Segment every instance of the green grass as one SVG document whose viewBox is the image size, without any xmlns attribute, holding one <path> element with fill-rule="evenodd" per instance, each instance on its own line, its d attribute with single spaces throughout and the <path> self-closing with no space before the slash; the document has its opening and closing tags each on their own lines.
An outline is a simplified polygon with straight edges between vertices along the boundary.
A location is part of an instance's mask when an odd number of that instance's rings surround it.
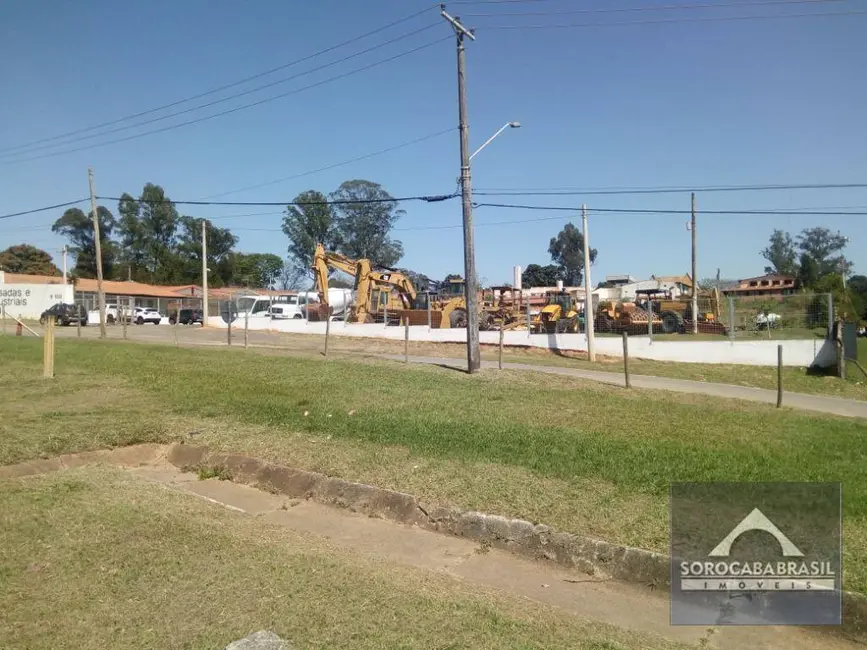
<svg viewBox="0 0 867 650">
<path fill-rule="evenodd" d="M 250 354 L 239 350 L 205 350 L 58 340 L 57 380 L 41 380 L 39 341 L 0 340 L 5 369 L 0 386 L 13 409 L 0 425 L 0 463 L 116 442 L 118 434 L 110 427 L 68 428 L 62 414 L 68 412 L 86 422 L 89 410 L 77 405 L 76 386 L 102 381 L 129 391 L 128 398 L 114 404 L 117 414 L 132 413 L 136 422 L 149 410 L 153 430 L 138 429 L 124 436 L 165 441 L 197 428 L 196 440 L 222 448 L 419 494 L 430 501 L 526 518 L 575 532 L 660 551 L 667 551 L 667 492 L 670 481 L 843 481 L 845 494 L 845 577 L 847 589 L 867 589 L 867 427 L 863 421 L 814 415 L 741 402 L 652 391 L 630 391 L 572 379 L 525 372 L 487 371 L 473 377 L 447 369 Z M 15 393 L 27 404 L 42 404 L 54 391 L 67 392 L 63 405 L 55 404 L 51 413 L 14 413 Z M 100 423 L 111 422 L 111 411 L 95 415 Z"/>
<path fill-rule="evenodd" d="M 0 609 L 3 613 L 0 647 L 39 650 L 167 649 L 214 650 L 259 629 L 269 629 L 290 641 L 294 648 L 341 648 L 364 649 L 424 647 L 474 648 L 576 648 L 585 650 L 674 649 L 675 645 L 581 622 L 543 606 L 494 595 L 439 574 L 394 566 L 329 545 L 323 538 L 300 534 L 136 479 L 118 470 L 90 467 L 27 479 L 0 481 L 0 505 L 4 519 L 0 534 Z"/>
</svg>

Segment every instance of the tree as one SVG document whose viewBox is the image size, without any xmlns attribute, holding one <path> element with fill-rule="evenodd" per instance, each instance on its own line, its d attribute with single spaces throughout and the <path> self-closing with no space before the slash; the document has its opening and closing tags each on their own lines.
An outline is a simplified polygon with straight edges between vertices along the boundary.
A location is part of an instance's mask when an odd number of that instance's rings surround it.
<svg viewBox="0 0 867 650">
<path fill-rule="evenodd" d="M 78 208 L 70 208 L 52 225 L 52 232 L 60 234 L 68 239 L 72 245 L 70 251 L 75 257 L 76 263 L 72 271 L 76 277 L 87 278 L 95 278 L 97 274 L 96 263 L 96 252 L 93 228 L 93 212 L 87 215 Z M 103 206 L 97 206 L 97 214 L 99 223 L 103 273 L 105 277 L 112 277 L 117 255 L 116 247 L 110 239 L 116 222 L 111 212 Z"/>
<path fill-rule="evenodd" d="M 176 256 L 176 233 L 179 222 L 179 215 L 174 205 L 166 195 L 162 187 L 147 182 L 137 200 L 128 194 L 123 194 L 118 207 L 122 217 L 117 229 L 121 239 L 123 257 L 122 261 L 126 264 L 136 279 L 157 283 L 164 283 L 182 280 L 182 272 Z"/>
<path fill-rule="evenodd" d="M 558 235 L 550 240 L 549 252 L 553 261 L 559 269 L 561 278 L 567 286 L 579 286 L 583 280 L 584 266 L 584 240 L 583 233 L 575 227 L 573 223 L 568 223 Z M 597 250 L 591 248 L 589 252 L 591 264 L 595 262 Z"/>
<path fill-rule="evenodd" d="M 45 251 L 28 244 L 23 244 L 10 247 L 0 253 L 0 270 L 10 273 L 57 276 L 61 274 L 53 262 L 51 255 Z"/>
<path fill-rule="evenodd" d="M 817 264 L 813 257 L 805 252 L 800 255 L 800 263 L 798 271 L 798 279 L 801 286 L 808 289 L 813 289 L 820 278 L 819 269 Z"/>
<path fill-rule="evenodd" d="M 424 274 L 413 271 L 409 269 L 399 268 L 397 270 L 405 275 L 411 281 L 417 292 L 426 292 L 435 290 L 435 282 Z"/>
<path fill-rule="evenodd" d="M 762 250 L 761 254 L 771 265 L 765 267 L 765 273 L 770 274 L 772 273 L 797 277 L 799 267 L 797 254 L 792 237 L 789 233 L 775 229 L 770 237 L 768 247 Z"/>
<path fill-rule="evenodd" d="M 560 266 L 552 265 L 543 266 L 536 264 L 529 264 L 522 273 L 522 287 L 530 288 L 535 287 L 547 287 L 556 285 L 557 281 L 562 279 Z"/>
<path fill-rule="evenodd" d="M 336 250 L 339 240 L 339 235 L 335 215 L 324 194 L 314 190 L 308 190 L 295 197 L 293 203 L 298 204 L 288 206 L 282 224 L 282 229 L 289 239 L 288 251 L 291 264 L 308 276 L 313 277 L 312 268 L 313 256 L 316 245 L 321 243 L 328 250 Z"/>
<path fill-rule="evenodd" d="M 177 238 L 176 250 L 178 273 L 177 282 L 202 284 L 202 244 L 201 239 L 203 218 L 180 216 L 179 221 L 180 228 Z M 227 229 L 216 228 L 209 221 L 206 228 L 208 267 L 211 271 L 209 278 L 212 287 L 219 287 L 228 284 L 232 278 L 224 272 L 228 268 L 225 262 L 239 239 Z"/>
<path fill-rule="evenodd" d="M 368 258 L 374 266 L 393 267 L 403 255 L 402 242 L 390 239 L 389 234 L 394 225 L 405 213 L 387 191 L 378 184 L 364 180 L 351 180 L 343 183 L 330 197 L 339 235 L 338 250 L 349 257 L 357 259 Z"/>
<path fill-rule="evenodd" d="M 283 261 L 279 256 L 268 253 L 254 253 L 250 254 L 242 253 L 232 253 L 228 260 L 231 267 L 231 284 L 240 284 L 253 288 L 269 288 L 278 282 L 284 266 Z"/>
<path fill-rule="evenodd" d="M 717 287 L 717 278 L 703 278 L 698 283 L 699 290 L 707 292 L 712 291 Z M 720 278 L 719 283 L 720 290 L 724 290 L 730 287 L 735 286 L 738 284 L 737 280 Z"/>
<path fill-rule="evenodd" d="M 847 243 L 847 238 L 839 233 L 832 233 L 829 229 L 822 227 L 816 227 L 803 230 L 798 237 L 798 247 L 802 252 L 802 257 L 807 254 L 813 261 L 819 278 L 832 273 L 841 273 L 852 266 L 841 253 Z"/>
<path fill-rule="evenodd" d="M 303 268 L 298 266 L 296 262 L 292 259 L 284 261 L 276 282 L 278 288 L 285 291 L 292 290 L 296 290 L 300 289 L 303 280 L 307 275 L 307 271 Z"/>
</svg>

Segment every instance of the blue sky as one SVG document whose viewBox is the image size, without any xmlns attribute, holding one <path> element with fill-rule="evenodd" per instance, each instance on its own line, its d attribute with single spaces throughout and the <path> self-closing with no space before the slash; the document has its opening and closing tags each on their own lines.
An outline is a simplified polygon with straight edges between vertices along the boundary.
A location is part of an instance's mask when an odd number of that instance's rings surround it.
<svg viewBox="0 0 867 650">
<path fill-rule="evenodd" d="M 352 60 L 213 107 L 122 132 L 15 156 L 0 153 L 1 214 L 86 197 L 88 165 L 94 167 L 98 195 L 138 194 L 145 182 L 159 183 L 173 199 L 197 199 L 313 170 L 448 129 L 453 131 L 391 153 L 254 190 L 223 195 L 225 201 L 285 201 L 310 188 L 328 193 L 349 178 L 378 181 L 395 196 L 452 193 L 459 173 L 455 46 L 451 39 L 360 73 L 226 116 L 121 143 L 29 161 L 19 159 L 102 142 L 205 115 L 305 86 L 448 36 L 451 30 L 428 1 L 409 0 L 240 3 L 227 0 L 155 0 L 124 12 L 109 0 L 45 1 L 0 4 L 0 150 L 79 129 L 188 97 L 303 57 L 431 6 L 428 12 L 354 44 L 250 83 L 173 109 L 178 110 L 302 72 L 432 24 L 429 29 Z M 863 72 L 867 57 L 867 14 L 780 19 L 649 23 L 672 18 L 867 11 L 861 0 L 669 11 L 561 13 L 655 4 L 557 0 L 448 4 L 449 11 L 477 29 L 477 40 L 467 44 L 470 138 L 473 149 L 507 121 L 520 120 L 522 128 L 506 132 L 473 160 L 474 189 L 587 188 L 867 182 L 867 86 Z M 867 272 L 867 216 L 701 215 L 701 210 L 867 207 L 866 189 L 699 193 L 699 275 L 735 278 L 759 274 L 765 265 L 759 254 L 772 230 L 827 226 L 851 237 L 847 253 L 857 272 Z M 635 215 L 592 212 L 593 208 L 689 209 L 689 194 L 475 197 L 479 201 L 557 206 L 589 205 L 591 243 L 599 252 L 593 280 L 608 274 L 675 274 L 689 271 L 690 239 L 685 215 Z M 547 242 L 575 214 L 479 207 L 475 212 L 478 274 L 492 282 L 509 281 L 514 264 L 548 263 Z M 394 236 L 405 243 L 404 265 L 437 278 L 463 269 L 460 201 L 409 204 Z M 218 218 L 280 208 L 179 207 L 184 213 L 211 218 L 240 236 L 240 250 L 286 254 L 279 214 Z M 64 241 L 49 232 L 61 210 L 0 221 L 0 248 L 27 241 L 56 253 Z M 491 26 L 623 22 L 639 24 L 598 27 L 495 29 Z M 535 222 L 484 226 L 488 223 L 542 218 Z M 548 15 L 518 17 L 503 15 L 522 12 Z"/>
</svg>

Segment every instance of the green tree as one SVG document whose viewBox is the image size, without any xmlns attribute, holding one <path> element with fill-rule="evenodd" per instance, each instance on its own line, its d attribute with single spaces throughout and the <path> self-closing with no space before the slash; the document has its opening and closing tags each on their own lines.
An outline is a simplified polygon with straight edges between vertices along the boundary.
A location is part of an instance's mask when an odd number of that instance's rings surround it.
<svg viewBox="0 0 867 650">
<path fill-rule="evenodd" d="M 394 225 L 405 213 L 389 193 L 377 183 L 365 180 L 351 180 L 343 183 L 330 197 L 339 235 L 338 250 L 349 257 L 356 259 L 368 258 L 374 266 L 393 267 L 403 255 L 402 242 L 390 238 L 389 234 Z"/>
<path fill-rule="evenodd" d="M 584 234 L 571 223 L 567 223 L 561 232 L 555 237 L 550 240 L 549 252 L 553 261 L 559 269 L 559 276 L 567 286 L 578 286 L 583 282 L 584 266 Z M 589 252 L 591 264 L 595 262 L 598 250 L 591 248 Z"/>
<path fill-rule="evenodd" d="M 268 288 L 278 282 L 284 265 L 282 260 L 279 256 L 268 253 L 232 253 L 227 261 L 231 269 L 231 284 L 238 284 L 253 288 Z"/>
<path fill-rule="evenodd" d="M 867 319 L 867 276 L 861 275 L 855 275 L 848 279 L 848 288 L 850 293 L 853 297 L 853 301 L 860 302 L 861 308 L 857 313 L 861 319 Z"/>
<path fill-rule="evenodd" d="M 20 244 L 8 248 L 0 253 L 0 270 L 10 273 L 57 276 L 62 274 L 55 265 L 50 254 L 45 251 L 28 244 Z"/>
<path fill-rule="evenodd" d="M 282 230 L 289 239 L 288 251 L 290 263 L 312 279 L 313 275 L 311 268 L 315 246 L 320 243 L 328 250 L 336 250 L 339 240 L 339 235 L 335 215 L 325 195 L 315 190 L 308 190 L 295 197 L 292 205 L 288 206 L 282 223 Z"/>
<path fill-rule="evenodd" d="M 180 216 L 176 250 L 180 275 L 178 282 L 202 284 L 202 244 L 201 239 L 203 218 Z M 239 239 L 228 229 L 218 228 L 209 222 L 206 229 L 208 263 L 210 285 L 216 288 L 228 284 L 232 277 L 222 275 L 220 271 L 227 268 L 224 262 L 231 254 Z"/>
<path fill-rule="evenodd" d="M 95 278 L 97 274 L 96 263 L 96 252 L 93 225 L 92 212 L 86 215 L 80 208 L 69 208 L 52 226 L 52 232 L 59 234 L 67 238 L 71 244 L 70 251 L 75 257 L 76 262 L 72 272 L 76 277 L 87 278 Z M 113 276 L 117 252 L 116 248 L 111 238 L 115 225 L 115 218 L 109 210 L 102 206 L 98 206 L 97 211 L 100 233 L 100 240 L 102 259 L 103 275 L 108 278 Z"/>
<path fill-rule="evenodd" d="M 182 265 L 176 257 L 176 234 L 179 223 L 179 215 L 174 205 L 166 195 L 162 187 L 150 183 L 146 183 L 138 200 L 125 193 L 118 204 L 121 217 L 118 229 L 123 252 L 122 263 L 126 264 L 136 279 L 156 283 L 168 283 L 182 280 Z"/>
<path fill-rule="evenodd" d="M 798 270 L 798 279 L 801 286 L 807 289 L 814 289 L 820 277 L 819 268 L 814 258 L 805 252 L 800 255 L 800 264 Z"/>
<path fill-rule="evenodd" d="M 775 229 L 770 237 L 768 247 L 762 250 L 761 254 L 771 265 L 765 267 L 765 273 L 770 274 L 772 273 L 797 277 L 799 269 L 798 258 L 793 239 L 789 233 Z"/>
<path fill-rule="evenodd" d="M 558 280 L 562 279 L 560 266 L 552 265 L 543 266 L 536 264 L 530 264 L 522 271 L 522 287 L 526 288 L 555 286 Z"/>
<path fill-rule="evenodd" d="M 809 256 L 814 262 L 818 278 L 834 273 L 840 273 L 848 270 L 852 266 L 841 253 L 846 246 L 848 239 L 839 233 L 833 233 L 828 228 L 820 227 L 805 229 L 798 235 L 798 246 L 803 255 Z"/>
</svg>

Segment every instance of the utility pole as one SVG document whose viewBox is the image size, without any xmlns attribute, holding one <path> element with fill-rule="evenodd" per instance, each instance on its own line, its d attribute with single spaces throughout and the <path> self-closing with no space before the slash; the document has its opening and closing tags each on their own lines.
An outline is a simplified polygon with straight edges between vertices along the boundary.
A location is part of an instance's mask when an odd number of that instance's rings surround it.
<svg viewBox="0 0 867 650">
<path fill-rule="evenodd" d="M 67 274 L 68 276 L 67 269 L 68 269 L 67 260 L 68 246 L 64 245 L 62 249 L 62 264 L 63 282 L 64 286 L 67 282 Z"/>
<path fill-rule="evenodd" d="M 203 276 L 202 280 L 203 302 L 202 327 L 207 327 L 209 298 L 208 293 L 208 276 L 207 253 L 207 244 L 206 240 L 207 234 L 207 220 L 203 218 L 202 223 L 202 272 Z M 180 318 L 180 312 L 177 317 Z"/>
<path fill-rule="evenodd" d="M 457 49 L 459 114 L 462 201 L 466 294 L 465 299 L 467 311 L 467 351 L 468 373 L 476 373 L 480 367 L 479 320 L 477 301 L 477 284 L 474 254 L 474 239 L 472 219 L 472 203 L 467 114 L 467 102 L 465 78 L 466 73 L 464 37 L 475 40 L 473 33 L 462 25 L 459 19 L 451 16 L 446 12 L 444 3 L 441 7 L 441 14 L 453 27 L 456 35 Z"/>
<path fill-rule="evenodd" d="M 98 299 L 100 319 L 100 338 L 106 338 L 106 331 L 105 296 L 103 288 L 103 275 L 100 232 L 95 196 L 93 174 L 92 169 L 88 168 L 89 187 L 91 208 L 93 217 L 94 237 L 96 259 L 97 279 Z"/>
<path fill-rule="evenodd" d="M 698 289 L 697 284 L 697 242 L 696 199 L 695 192 L 691 192 L 691 258 L 692 292 L 691 300 L 692 308 L 693 333 L 698 335 L 698 306 L 697 293 Z"/>
<path fill-rule="evenodd" d="M 583 248 L 584 262 L 585 308 L 585 330 L 587 338 L 588 352 L 588 357 L 590 362 L 595 362 L 596 358 L 595 353 L 595 332 L 594 313 L 592 297 L 592 286 L 590 270 L 591 265 L 587 213 L 586 205 L 582 205 Z"/>
</svg>

